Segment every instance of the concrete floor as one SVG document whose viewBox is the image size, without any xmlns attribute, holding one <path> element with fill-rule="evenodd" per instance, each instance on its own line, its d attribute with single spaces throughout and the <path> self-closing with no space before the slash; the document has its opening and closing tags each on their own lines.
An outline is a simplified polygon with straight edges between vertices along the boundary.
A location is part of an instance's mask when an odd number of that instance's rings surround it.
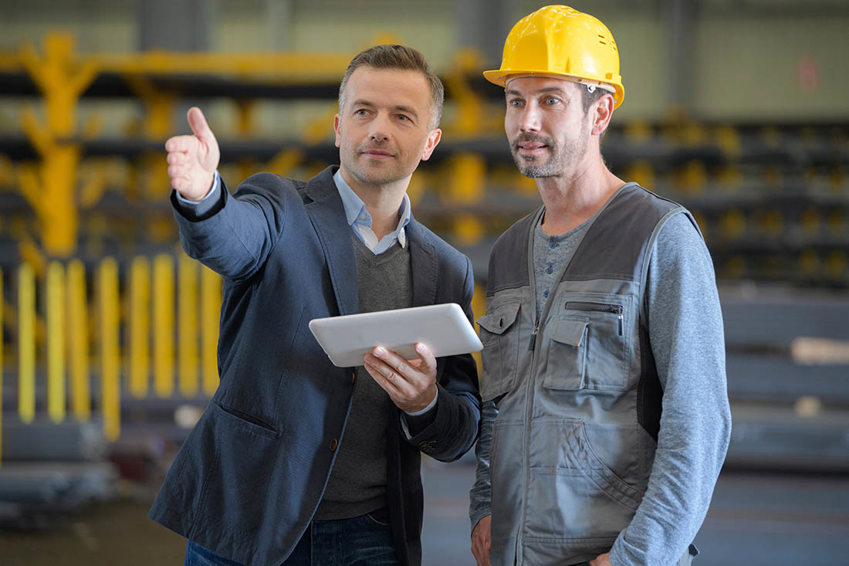
<svg viewBox="0 0 849 566">
<path fill-rule="evenodd" d="M 695 563 L 699 566 L 804 566 L 816 564 L 849 565 L 849 475 L 818 476 L 798 474 L 788 475 L 725 471 L 718 482 L 712 507 L 696 542 L 702 553 Z M 93 505 L 77 516 L 69 517 L 55 528 L 40 532 L 0 531 L 0 566 L 112 566 L 182 565 L 185 543 L 182 538 L 146 519 L 150 493 L 135 492 L 134 496 L 110 503 Z M 423 541 L 425 566 L 475 566 L 469 549 L 468 492 L 474 474 L 472 458 L 467 457 L 457 463 L 445 464 L 426 459 L 423 467 L 426 501 Z"/>
</svg>

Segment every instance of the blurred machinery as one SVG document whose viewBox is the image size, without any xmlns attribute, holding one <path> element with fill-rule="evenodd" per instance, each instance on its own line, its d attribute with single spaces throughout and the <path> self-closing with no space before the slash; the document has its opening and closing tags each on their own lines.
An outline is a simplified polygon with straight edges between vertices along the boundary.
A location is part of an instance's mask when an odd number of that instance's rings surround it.
<svg viewBox="0 0 849 566">
<path fill-rule="evenodd" d="M 293 54 L 218 55 L 153 52 L 124 56 L 78 54 L 71 36 L 55 35 L 0 56 L 0 97 L 21 106 L 19 128 L 0 132 L 0 285 L 2 289 L 0 369 L 0 501 L 5 501 L 3 481 L 20 481 L 20 464 L 61 459 L 53 442 L 41 443 L 38 455 L 23 449 L 29 436 L 51 426 L 70 437 L 87 438 L 93 422 L 109 449 L 72 457 L 93 465 L 80 471 L 96 481 L 112 481 L 98 462 L 133 478 L 157 471 L 137 462 L 139 453 L 161 457 L 181 441 L 217 384 L 215 353 L 220 284 L 216 276 L 181 254 L 166 197 L 167 181 L 162 145 L 167 137 L 182 130 L 186 104 L 226 105 L 234 124 L 220 136 L 223 175 L 230 186 L 256 170 L 305 177 L 337 160 L 331 134 L 339 79 L 351 55 Z M 842 413 L 848 405 L 849 300 L 841 297 L 849 287 L 849 124 L 697 124 L 680 115 L 661 123 L 614 123 L 602 146 L 609 166 L 618 175 L 678 201 L 693 211 L 704 233 L 722 283 L 727 332 L 729 387 L 735 414 L 735 432 L 728 465 L 849 471 L 849 422 Z M 442 73 L 447 91 L 443 141 L 432 160 L 416 173 L 410 192 L 416 216 L 472 257 L 479 283 L 485 282 L 489 247 L 504 228 L 539 204 L 534 184 L 515 172 L 502 131 L 503 94 L 480 77 L 481 60 L 466 50 Z M 266 104 L 292 105 L 313 100 L 300 134 L 287 139 L 264 139 L 253 135 Z M 123 136 L 102 136 L 96 104 L 121 100 L 129 108 Z M 85 124 L 79 124 L 80 106 L 96 107 Z M 483 293 L 476 294 L 476 311 L 483 312 Z"/>
</svg>

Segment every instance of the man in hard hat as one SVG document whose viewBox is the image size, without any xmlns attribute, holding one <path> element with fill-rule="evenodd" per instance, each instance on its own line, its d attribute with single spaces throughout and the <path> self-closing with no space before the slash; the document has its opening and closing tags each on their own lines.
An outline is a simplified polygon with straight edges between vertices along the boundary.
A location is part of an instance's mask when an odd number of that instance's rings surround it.
<svg viewBox="0 0 849 566">
<path fill-rule="evenodd" d="M 477 435 L 479 418 L 476 366 L 470 354 L 436 358 L 424 344 L 416 344 L 416 359 L 405 360 L 386 348 L 375 347 L 359 367 L 335 368 L 308 329 L 310 319 L 439 303 L 459 302 L 470 319 L 473 276 L 471 261 L 412 218 L 406 189 L 420 161 L 429 159 L 440 138 L 439 122 L 443 101 L 443 85 L 418 51 L 401 45 L 377 45 L 354 56 L 342 81 L 334 127 L 341 160 L 306 182 L 262 172 L 247 179 L 231 195 L 217 172 L 220 148 L 200 109 L 188 111 L 192 134 L 167 140 L 172 204 L 185 251 L 222 275 L 224 282 L 219 349 L 220 384 L 207 409 L 180 450 L 149 513 L 151 518 L 188 538 L 186 565 L 302 565 L 416 566 L 421 564 L 422 492 L 420 461 L 422 452 L 441 461 L 457 459 L 471 447 Z"/>
<path fill-rule="evenodd" d="M 479 565 L 654 565 L 689 564 L 696 551 L 691 544 L 706 514 L 729 441 L 730 412 L 727 398 L 722 321 L 712 262 L 694 219 L 683 207 L 615 176 L 604 164 L 599 143 L 624 95 L 616 44 L 609 30 L 596 18 L 564 6 L 546 6 L 518 22 L 507 37 L 500 69 L 483 73 L 488 80 L 506 88 L 505 129 L 516 165 L 523 174 L 535 179 L 543 205 L 513 225 L 495 242 L 489 264 L 486 314 L 478 320 L 484 345 L 481 390 L 484 406 L 477 452 L 477 479 L 471 492 L 472 550 Z"/>
</svg>

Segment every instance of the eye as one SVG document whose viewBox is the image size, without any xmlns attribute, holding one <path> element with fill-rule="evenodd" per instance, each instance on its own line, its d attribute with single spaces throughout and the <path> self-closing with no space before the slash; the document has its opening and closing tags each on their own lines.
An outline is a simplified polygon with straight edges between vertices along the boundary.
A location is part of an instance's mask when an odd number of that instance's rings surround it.
<svg viewBox="0 0 849 566">
<path fill-rule="evenodd" d="M 353 111 L 354 116 L 361 117 L 367 116 L 369 112 L 368 109 L 364 108 L 358 108 Z"/>
<path fill-rule="evenodd" d="M 548 105 L 554 105 L 560 103 L 560 99 L 556 97 L 547 97 L 545 100 L 545 104 Z"/>
<path fill-rule="evenodd" d="M 524 102 L 520 99 L 514 99 L 508 99 L 507 102 L 508 107 L 513 107 L 518 108 L 523 106 Z"/>
</svg>

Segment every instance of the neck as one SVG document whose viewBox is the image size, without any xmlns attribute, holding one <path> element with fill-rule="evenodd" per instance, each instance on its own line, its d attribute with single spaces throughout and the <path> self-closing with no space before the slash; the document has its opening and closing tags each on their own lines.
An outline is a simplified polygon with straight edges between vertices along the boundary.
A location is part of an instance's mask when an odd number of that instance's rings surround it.
<svg viewBox="0 0 849 566">
<path fill-rule="evenodd" d="M 398 214 L 411 177 L 385 184 L 359 183 L 343 170 L 342 175 L 348 185 L 363 202 L 372 219 L 372 230 L 379 241 L 384 236 L 394 231 L 398 223 Z"/>
<path fill-rule="evenodd" d="M 575 228 L 596 214 L 619 188 L 626 183 L 604 167 L 598 174 L 587 173 L 570 177 L 557 177 L 537 178 L 536 183 L 546 210 L 541 229 L 549 235 L 557 235 L 565 233 Z"/>
</svg>

